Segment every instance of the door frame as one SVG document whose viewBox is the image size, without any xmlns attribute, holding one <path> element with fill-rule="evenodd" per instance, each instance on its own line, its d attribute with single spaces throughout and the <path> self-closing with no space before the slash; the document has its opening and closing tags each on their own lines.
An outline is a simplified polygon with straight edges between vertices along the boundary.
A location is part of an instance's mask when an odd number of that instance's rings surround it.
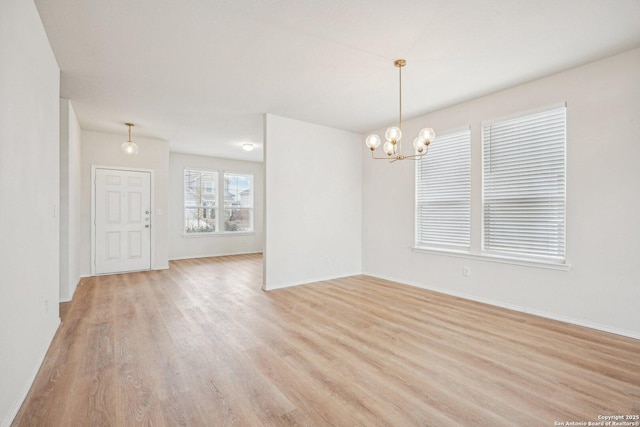
<svg viewBox="0 0 640 427">
<path fill-rule="evenodd" d="M 150 260 L 150 270 L 154 270 L 155 252 L 155 225 L 154 216 L 155 208 L 154 173 L 153 169 L 137 168 L 111 166 L 95 165 L 91 164 L 91 179 L 90 183 L 91 189 L 91 240 L 91 267 L 90 265 L 91 276 L 96 276 L 96 240 L 95 196 L 96 169 L 103 169 L 130 172 L 145 172 L 150 173 Z"/>
</svg>

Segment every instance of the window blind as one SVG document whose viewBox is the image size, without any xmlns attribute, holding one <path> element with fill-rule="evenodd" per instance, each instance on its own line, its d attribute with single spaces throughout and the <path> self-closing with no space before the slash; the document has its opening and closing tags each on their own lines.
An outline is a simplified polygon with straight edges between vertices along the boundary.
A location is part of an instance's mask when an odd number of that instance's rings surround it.
<svg viewBox="0 0 640 427">
<path fill-rule="evenodd" d="M 470 209 L 471 205 L 470 130 L 462 131 L 439 136 L 430 144 L 428 154 L 416 162 L 416 246 L 447 249 L 470 250 Z"/>
<path fill-rule="evenodd" d="M 565 185 L 566 107 L 562 107 L 513 119 L 484 124 L 482 128 L 483 136 L 483 251 L 535 260 L 541 258 L 556 262 L 565 262 Z"/>
</svg>

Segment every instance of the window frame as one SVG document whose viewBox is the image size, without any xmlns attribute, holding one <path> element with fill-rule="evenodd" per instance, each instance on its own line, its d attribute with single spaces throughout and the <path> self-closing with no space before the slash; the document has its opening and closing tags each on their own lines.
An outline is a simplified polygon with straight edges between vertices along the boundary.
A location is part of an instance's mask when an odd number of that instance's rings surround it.
<svg viewBox="0 0 640 427">
<path fill-rule="evenodd" d="M 517 113 L 504 117 L 480 122 L 481 146 L 481 210 L 481 256 L 510 261 L 517 264 L 532 265 L 561 269 L 568 269 L 567 258 L 567 228 L 566 224 L 567 216 L 567 117 L 568 113 L 566 102 Z M 561 204 L 562 210 L 562 254 L 558 256 L 550 255 L 538 255 L 514 251 L 504 251 L 488 248 L 487 243 L 486 211 L 487 175 L 485 170 L 486 160 L 486 153 L 485 128 L 494 124 L 518 120 L 522 120 L 552 112 L 563 109 L 563 143 L 562 151 L 563 199 Z"/>
<path fill-rule="evenodd" d="M 429 147 L 429 151 L 424 158 L 416 161 L 414 180 L 415 189 L 414 230 L 414 249 L 424 251 L 464 253 L 470 253 L 472 245 L 472 166 L 471 143 L 471 133 L 470 126 L 451 130 L 436 137 Z M 460 244 L 451 242 L 456 239 L 451 235 L 444 239 L 450 242 L 431 240 L 433 241 L 423 240 L 419 237 L 423 221 L 420 211 L 421 206 L 420 197 L 429 197 L 421 192 L 421 170 L 422 162 L 427 162 L 431 159 L 430 155 L 438 141 L 445 142 L 452 139 L 456 142 L 464 144 L 465 154 L 468 163 L 454 166 L 465 169 L 464 174 L 456 175 L 455 179 L 449 178 L 450 184 L 464 177 L 467 188 L 465 196 L 455 199 L 460 204 L 466 203 L 466 214 L 467 220 L 466 225 L 466 236 L 461 236 L 467 239 Z M 456 145 L 450 152 L 444 153 L 444 157 L 455 155 L 455 151 L 460 151 L 460 145 Z M 452 194 L 440 191 L 441 200 Z M 454 163 L 448 159 L 444 165 Z M 447 210 L 444 206 L 439 209 Z"/>
<path fill-rule="evenodd" d="M 244 230 L 230 231 L 222 228 L 219 233 L 236 235 L 246 233 L 255 233 L 254 219 L 255 199 L 255 177 L 253 173 L 247 172 L 237 172 L 224 170 L 220 175 L 221 186 L 223 194 L 221 196 L 222 202 L 221 209 L 223 210 L 221 218 L 224 218 L 226 228 L 226 214 L 227 208 L 224 204 L 224 197 L 226 178 L 227 175 L 249 177 L 250 187 L 249 187 L 251 198 L 249 207 L 243 206 L 238 207 L 238 209 L 249 209 L 249 218 L 250 230 Z"/>
<path fill-rule="evenodd" d="M 183 182 L 182 193 L 183 197 L 182 212 L 182 235 L 189 238 L 196 237 L 227 236 L 255 235 L 255 214 L 255 174 L 252 172 L 243 172 L 185 166 L 183 169 Z M 193 171 L 203 173 L 211 173 L 215 175 L 216 198 L 215 209 L 216 226 L 214 231 L 186 232 L 186 195 L 184 183 L 184 179 L 186 171 Z M 244 209 L 249 209 L 250 215 L 249 219 L 251 228 L 250 230 L 229 231 L 225 230 L 222 220 L 226 214 L 226 210 L 224 197 L 225 175 L 229 175 L 246 176 L 250 177 L 250 188 L 251 194 L 250 207 L 241 207 Z"/>
<path fill-rule="evenodd" d="M 183 172 L 183 180 L 182 189 L 183 199 L 182 208 L 183 218 L 182 223 L 183 235 L 188 236 L 194 236 L 211 235 L 219 233 L 219 198 L 219 173 L 217 170 L 213 170 L 202 168 L 188 167 L 184 167 Z M 214 230 L 210 231 L 187 232 L 187 202 L 185 182 L 185 178 L 187 171 L 196 172 L 203 174 L 213 174 L 214 177 L 213 182 L 215 182 L 215 203 L 214 207 L 209 209 L 213 209 L 215 217 Z M 206 209 L 209 207 L 202 205 L 194 207 L 197 209 Z M 201 191 L 205 189 L 203 184 L 201 184 Z"/>
</svg>

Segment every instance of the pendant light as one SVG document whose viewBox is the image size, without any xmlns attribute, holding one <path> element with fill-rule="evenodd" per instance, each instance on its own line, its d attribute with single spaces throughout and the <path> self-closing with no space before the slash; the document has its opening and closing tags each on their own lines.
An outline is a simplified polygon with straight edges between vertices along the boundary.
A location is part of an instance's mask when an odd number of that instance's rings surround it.
<svg viewBox="0 0 640 427">
<path fill-rule="evenodd" d="M 121 145 L 122 150 L 127 154 L 131 155 L 135 155 L 138 154 L 139 149 L 136 143 L 134 143 L 131 139 L 131 128 L 135 125 L 131 123 L 125 123 L 126 126 L 128 126 L 128 140 Z"/>
</svg>

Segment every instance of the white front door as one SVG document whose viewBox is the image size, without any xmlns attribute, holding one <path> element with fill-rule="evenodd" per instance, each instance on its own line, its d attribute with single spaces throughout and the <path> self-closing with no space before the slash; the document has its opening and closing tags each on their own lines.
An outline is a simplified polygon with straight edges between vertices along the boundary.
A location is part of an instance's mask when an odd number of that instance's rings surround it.
<svg viewBox="0 0 640 427">
<path fill-rule="evenodd" d="M 145 270 L 151 269 L 150 253 L 151 241 L 150 237 L 151 217 L 150 188 L 151 176 L 150 172 L 144 172 L 96 168 L 95 172 L 94 193 L 95 236 L 94 240 L 95 268 L 95 274 L 101 274 Z"/>
</svg>

